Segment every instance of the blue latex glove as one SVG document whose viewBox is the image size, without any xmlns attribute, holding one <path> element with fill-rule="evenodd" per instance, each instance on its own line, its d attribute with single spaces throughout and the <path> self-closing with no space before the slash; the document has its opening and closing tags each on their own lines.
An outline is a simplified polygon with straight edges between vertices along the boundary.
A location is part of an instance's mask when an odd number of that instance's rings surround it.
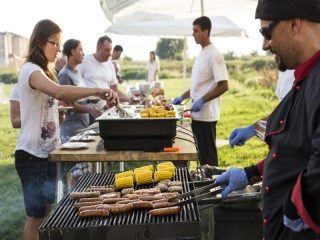
<svg viewBox="0 0 320 240">
<path fill-rule="evenodd" d="M 229 182 L 229 185 L 225 188 L 221 194 L 224 198 L 226 196 L 233 191 L 240 190 L 249 185 L 249 182 L 247 178 L 245 170 L 240 168 L 233 167 L 229 168 L 229 169 L 216 179 L 215 183 L 220 182 Z M 220 186 L 223 187 L 224 187 L 224 185 Z"/>
<path fill-rule="evenodd" d="M 204 104 L 204 102 L 202 98 L 199 99 L 195 101 L 190 109 L 191 112 L 198 112 L 203 108 Z"/>
<path fill-rule="evenodd" d="M 250 126 L 242 128 L 238 128 L 234 129 L 230 135 L 229 140 L 230 146 L 233 150 L 235 144 L 236 145 L 239 146 L 243 146 L 247 140 L 251 139 L 254 135 L 255 137 L 255 133 L 254 131 L 255 129 L 253 125 L 250 125 Z"/>
<path fill-rule="evenodd" d="M 184 99 L 183 95 L 182 95 L 178 97 L 173 100 L 172 103 L 174 105 L 180 105 L 181 103 Z"/>
<path fill-rule="evenodd" d="M 284 225 L 292 230 L 292 231 L 297 232 L 301 231 L 302 230 L 308 229 L 309 227 L 303 220 L 302 218 L 296 219 L 297 220 L 292 220 L 287 217 L 286 216 L 285 214 L 283 220 Z"/>
</svg>

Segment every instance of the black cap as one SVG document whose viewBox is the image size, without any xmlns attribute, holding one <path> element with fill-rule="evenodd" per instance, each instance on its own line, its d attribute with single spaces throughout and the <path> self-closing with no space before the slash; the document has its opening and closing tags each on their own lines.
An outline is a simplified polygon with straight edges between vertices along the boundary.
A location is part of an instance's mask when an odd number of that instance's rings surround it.
<svg viewBox="0 0 320 240">
<path fill-rule="evenodd" d="M 298 18 L 320 23 L 320 0 L 259 0 L 258 3 L 255 16 L 256 19 L 266 20 L 273 21 L 278 21 L 290 19 Z"/>
</svg>

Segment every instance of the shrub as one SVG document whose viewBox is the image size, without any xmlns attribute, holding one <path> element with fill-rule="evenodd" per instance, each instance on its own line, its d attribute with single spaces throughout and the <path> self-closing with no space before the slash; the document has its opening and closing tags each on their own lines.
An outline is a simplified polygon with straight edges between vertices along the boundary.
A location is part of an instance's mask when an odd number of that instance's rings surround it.
<svg viewBox="0 0 320 240">
<path fill-rule="evenodd" d="M 178 61 L 184 60 L 183 59 L 183 57 L 181 53 L 174 53 L 174 59 Z"/>
<path fill-rule="evenodd" d="M 125 55 L 123 58 L 123 61 L 132 62 L 132 58 L 128 56 Z"/>
<path fill-rule="evenodd" d="M 16 83 L 18 82 L 18 78 L 16 70 L 12 68 L 4 68 L 0 69 L 0 82 L 2 82 L 6 84 Z"/>
<path fill-rule="evenodd" d="M 171 74 L 165 71 L 160 71 L 158 74 L 159 79 L 164 79 L 172 77 L 169 75 Z"/>
</svg>

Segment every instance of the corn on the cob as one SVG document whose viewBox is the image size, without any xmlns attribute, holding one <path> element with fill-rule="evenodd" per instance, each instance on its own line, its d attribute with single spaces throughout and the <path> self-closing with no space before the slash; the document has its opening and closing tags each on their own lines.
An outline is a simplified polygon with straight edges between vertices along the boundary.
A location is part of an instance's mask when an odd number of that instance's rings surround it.
<svg viewBox="0 0 320 240">
<path fill-rule="evenodd" d="M 158 116 L 158 114 L 156 113 L 151 113 L 150 116 L 150 118 L 157 118 Z"/>
<path fill-rule="evenodd" d="M 149 113 L 140 113 L 141 118 L 149 118 Z"/>
<path fill-rule="evenodd" d="M 139 169 L 149 169 L 150 171 L 154 171 L 153 166 L 151 165 L 147 165 L 149 166 L 145 166 L 138 168 L 137 168 L 134 170 Z"/>
<path fill-rule="evenodd" d="M 137 185 L 146 184 L 153 183 L 152 172 L 150 171 L 146 171 L 144 172 L 140 172 L 136 174 L 135 175 L 137 183 Z"/>
<path fill-rule="evenodd" d="M 172 177 L 175 177 L 175 168 L 173 167 L 168 167 L 166 168 L 162 168 L 157 170 L 160 171 L 168 171 L 172 173 Z"/>
<path fill-rule="evenodd" d="M 165 116 L 166 115 L 162 113 L 158 113 L 157 116 L 159 118 L 164 118 Z"/>
<path fill-rule="evenodd" d="M 159 182 L 163 180 L 169 179 L 169 181 L 172 177 L 172 173 L 167 171 L 156 171 L 154 175 L 154 178 L 155 182 Z"/>
<path fill-rule="evenodd" d="M 124 177 L 132 176 L 134 174 L 133 171 L 125 171 L 127 172 L 123 172 L 115 175 L 115 179 L 123 178 Z"/>
<path fill-rule="evenodd" d="M 115 180 L 117 189 L 129 188 L 134 186 L 133 183 L 133 177 L 131 176 L 126 177 L 120 178 Z"/>
</svg>

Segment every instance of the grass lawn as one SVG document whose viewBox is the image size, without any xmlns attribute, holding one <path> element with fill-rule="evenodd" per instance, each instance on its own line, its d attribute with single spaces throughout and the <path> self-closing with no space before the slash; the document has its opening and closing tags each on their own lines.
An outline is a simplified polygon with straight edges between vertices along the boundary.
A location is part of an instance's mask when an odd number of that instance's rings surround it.
<svg viewBox="0 0 320 240">
<path fill-rule="evenodd" d="M 14 160 L 14 152 L 16 140 L 19 131 L 12 128 L 10 120 L 9 109 L 9 104 L 4 105 L 0 105 L 0 174 L 1 178 L 0 183 L 0 240 L 13 240 L 22 239 L 23 230 L 25 222 L 25 214 L 21 184 L 15 169 Z M 241 86 L 236 82 L 231 80 L 229 84 L 230 90 L 222 96 L 221 115 L 217 127 L 217 138 L 222 139 L 227 139 L 234 128 L 247 126 L 254 121 L 267 115 L 274 109 L 278 102 L 273 96 L 269 97 L 262 91 L 245 88 Z M 242 167 L 254 164 L 265 157 L 267 152 L 266 144 L 254 137 L 242 147 L 236 147 L 232 150 L 229 145 L 218 148 L 219 162 L 220 167 L 225 167 L 237 166 Z M 173 98 L 182 94 L 182 79 L 165 79 L 164 86 L 167 98 Z M 9 97 L 13 85 L 5 85 L 4 90 L 6 95 Z M 187 90 L 190 85 L 190 78 L 186 82 Z M 192 162 L 192 169 L 196 166 L 195 162 Z M 120 86 L 121 91 L 125 89 Z"/>
</svg>

